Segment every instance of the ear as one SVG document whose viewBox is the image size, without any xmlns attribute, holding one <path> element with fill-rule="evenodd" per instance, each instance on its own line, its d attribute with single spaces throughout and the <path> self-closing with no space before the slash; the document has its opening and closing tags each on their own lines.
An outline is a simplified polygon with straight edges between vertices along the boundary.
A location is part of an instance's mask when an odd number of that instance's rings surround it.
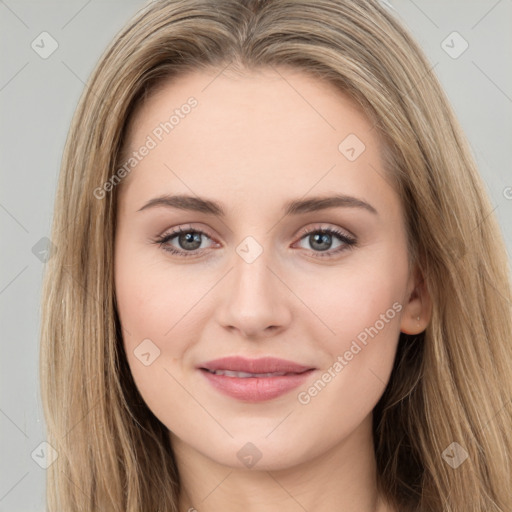
<svg viewBox="0 0 512 512">
<path fill-rule="evenodd" d="M 431 298 L 427 290 L 422 273 L 416 265 L 410 275 L 407 286 L 407 293 L 404 302 L 404 306 L 401 318 L 401 332 L 408 334 L 418 334 L 424 331 L 430 321 L 432 310 L 432 305 Z"/>
</svg>

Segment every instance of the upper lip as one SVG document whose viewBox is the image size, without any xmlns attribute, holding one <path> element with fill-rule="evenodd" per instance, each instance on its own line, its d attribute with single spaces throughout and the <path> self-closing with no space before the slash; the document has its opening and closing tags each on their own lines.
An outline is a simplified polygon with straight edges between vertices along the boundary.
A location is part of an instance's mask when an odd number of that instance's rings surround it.
<svg viewBox="0 0 512 512">
<path fill-rule="evenodd" d="M 314 368 L 306 366 L 291 361 L 272 357 L 266 357 L 255 359 L 249 359 L 238 356 L 231 356 L 218 359 L 199 364 L 198 368 L 212 371 L 219 370 L 225 370 L 252 373 L 301 373 Z"/>
</svg>

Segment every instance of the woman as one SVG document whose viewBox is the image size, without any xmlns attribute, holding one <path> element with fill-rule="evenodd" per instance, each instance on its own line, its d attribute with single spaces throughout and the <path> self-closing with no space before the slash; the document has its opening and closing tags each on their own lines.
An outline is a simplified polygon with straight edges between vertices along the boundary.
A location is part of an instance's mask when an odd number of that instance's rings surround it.
<svg viewBox="0 0 512 512">
<path fill-rule="evenodd" d="M 499 512 L 511 511 L 512 396 L 510 290 L 506 252 L 490 204 L 460 128 L 422 52 L 400 24 L 377 1 L 152 1 L 115 39 L 95 70 L 75 115 L 65 150 L 56 203 L 52 242 L 58 247 L 45 276 L 41 360 L 42 388 L 49 441 L 59 454 L 48 475 L 48 510 L 309 510 Z"/>
</svg>

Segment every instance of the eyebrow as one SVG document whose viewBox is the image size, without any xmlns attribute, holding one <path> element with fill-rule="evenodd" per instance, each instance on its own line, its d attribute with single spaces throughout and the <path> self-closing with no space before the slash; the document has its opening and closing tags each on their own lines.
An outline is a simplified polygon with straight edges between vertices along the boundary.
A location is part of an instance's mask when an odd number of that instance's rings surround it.
<svg viewBox="0 0 512 512">
<path fill-rule="evenodd" d="M 361 199 L 351 196 L 339 194 L 325 197 L 320 196 L 302 200 L 303 199 L 289 201 L 284 206 L 284 215 L 296 215 L 306 213 L 319 211 L 330 208 L 339 207 L 360 208 L 368 211 L 378 216 L 377 210 L 370 204 Z M 150 200 L 137 211 L 141 211 L 157 207 L 167 207 L 209 214 L 224 218 L 226 214 L 222 206 L 218 202 L 203 198 L 185 195 L 161 195 Z"/>
</svg>

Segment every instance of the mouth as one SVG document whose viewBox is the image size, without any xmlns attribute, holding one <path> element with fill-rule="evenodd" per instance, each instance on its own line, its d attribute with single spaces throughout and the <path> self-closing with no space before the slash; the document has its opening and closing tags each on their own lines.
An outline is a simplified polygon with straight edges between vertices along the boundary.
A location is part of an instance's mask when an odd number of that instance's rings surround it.
<svg viewBox="0 0 512 512">
<path fill-rule="evenodd" d="M 260 373 L 240 372 L 229 370 L 214 370 L 214 371 L 204 368 L 200 368 L 206 371 L 215 375 L 223 375 L 227 377 L 246 378 L 266 378 L 296 375 L 300 373 L 296 372 L 278 372 Z"/>
<path fill-rule="evenodd" d="M 259 402 L 273 399 L 289 392 L 303 383 L 311 374 L 316 369 L 290 361 L 271 357 L 256 359 L 248 359 L 240 357 L 228 357 L 201 364 L 197 368 L 204 376 L 213 388 L 224 395 L 246 402 Z"/>
</svg>

